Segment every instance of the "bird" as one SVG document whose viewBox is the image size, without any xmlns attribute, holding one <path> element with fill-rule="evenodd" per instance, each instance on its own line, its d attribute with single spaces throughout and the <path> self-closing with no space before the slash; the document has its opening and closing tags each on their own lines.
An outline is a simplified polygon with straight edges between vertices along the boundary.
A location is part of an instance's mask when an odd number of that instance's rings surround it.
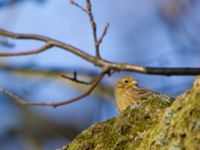
<svg viewBox="0 0 200 150">
<path fill-rule="evenodd" d="M 138 82 L 135 78 L 127 76 L 120 79 L 115 87 L 114 92 L 115 99 L 116 105 L 120 112 L 121 112 L 126 109 L 130 105 L 135 107 L 140 106 L 141 103 L 146 100 L 153 99 L 159 100 L 163 103 L 169 104 L 172 103 L 175 99 L 175 98 L 156 92 L 153 91 L 148 89 L 142 88 L 138 86 Z"/>
</svg>

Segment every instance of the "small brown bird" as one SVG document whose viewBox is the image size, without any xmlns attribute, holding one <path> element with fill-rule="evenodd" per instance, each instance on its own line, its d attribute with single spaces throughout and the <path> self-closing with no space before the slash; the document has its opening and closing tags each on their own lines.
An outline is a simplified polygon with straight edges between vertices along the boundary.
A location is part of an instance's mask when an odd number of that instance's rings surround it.
<svg viewBox="0 0 200 150">
<path fill-rule="evenodd" d="M 175 99 L 171 97 L 160 93 L 159 93 L 146 89 L 138 87 L 137 80 L 131 77 L 123 77 L 123 78 L 119 80 L 118 84 L 116 85 L 114 93 L 115 95 L 116 104 L 120 112 L 124 110 L 129 106 L 131 105 L 135 105 L 135 106 L 139 105 L 142 101 L 150 99 L 159 99 L 161 102 L 169 104 L 170 103 Z"/>
</svg>

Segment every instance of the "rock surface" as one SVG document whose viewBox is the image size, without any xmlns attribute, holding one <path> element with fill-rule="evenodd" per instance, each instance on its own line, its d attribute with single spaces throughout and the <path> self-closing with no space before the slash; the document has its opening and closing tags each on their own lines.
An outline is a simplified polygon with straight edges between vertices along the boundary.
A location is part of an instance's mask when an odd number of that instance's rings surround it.
<svg viewBox="0 0 200 150">
<path fill-rule="evenodd" d="M 96 124 L 87 129 L 80 134 L 69 144 L 63 147 L 62 150 L 117 150 L 121 149 L 132 150 L 200 150 L 200 76 L 195 82 L 192 88 L 177 98 L 171 105 L 167 103 L 163 103 L 162 100 L 154 99 L 150 99 L 145 102 L 139 107 L 130 107 L 124 111 L 118 116 L 112 119 L 102 122 Z"/>
</svg>

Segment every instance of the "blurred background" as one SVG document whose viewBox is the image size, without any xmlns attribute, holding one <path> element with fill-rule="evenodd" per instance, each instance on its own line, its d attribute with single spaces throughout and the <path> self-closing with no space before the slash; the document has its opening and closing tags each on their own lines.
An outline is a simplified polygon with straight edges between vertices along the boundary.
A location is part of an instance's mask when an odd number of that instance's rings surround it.
<svg viewBox="0 0 200 150">
<path fill-rule="evenodd" d="M 103 58 L 111 61 L 131 63 L 144 66 L 165 67 L 199 67 L 200 61 L 200 27 L 200 1 L 196 0 L 111 0 L 103 0 L 99 1 L 91 0 L 94 14 L 98 28 L 98 35 L 100 35 L 107 21 L 110 21 L 110 27 L 101 47 L 101 53 Z M 120 77 L 127 75 L 133 76 L 139 80 L 140 86 L 164 93 L 173 96 L 177 96 L 189 88 L 190 88 L 195 77 L 178 76 L 165 77 L 167 76 L 145 75 L 134 73 L 118 73 L 104 79 L 92 95 L 77 102 L 54 109 L 45 107 L 31 107 L 25 108 L 16 104 L 7 97 L 0 95 L 0 150 L 49 150 L 61 147 L 72 140 L 79 133 L 83 130 L 96 122 L 102 121 L 118 115 L 119 113 L 115 107 L 113 95 L 113 88 Z M 57 48 L 52 49 L 36 55 L 0 58 L 0 88 L 4 88 L 27 100 L 34 101 L 41 101 L 52 102 L 54 101 L 67 100 L 85 91 L 86 87 L 61 78 L 59 74 L 73 75 L 73 71 L 79 72 L 78 77 L 84 80 L 89 80 L 98 73 L 100 69 L 70 53 Z M 88 17 L 81 11 L 77 8 L 71 5 L 68 0 L 0 0 L 0 28 L 20 33 L 31 33 L 44 35 L 73 45 L 81 49 L 90 54 L 94 55 L 93 39 Z M 0 36 L 0 51 L 11 52 L 31 50 L 40 47 L 43 43 L 32 40 L 14 40 Z M 78 3 L 85 6 L 85 1 L 77 0 Z"/>
</svg>

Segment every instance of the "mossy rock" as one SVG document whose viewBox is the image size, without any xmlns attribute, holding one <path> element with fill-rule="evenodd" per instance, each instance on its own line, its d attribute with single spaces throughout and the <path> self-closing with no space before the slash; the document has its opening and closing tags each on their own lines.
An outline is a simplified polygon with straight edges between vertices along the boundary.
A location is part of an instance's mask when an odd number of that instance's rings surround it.
<svg viewBox="0 0 200 150">
<path fill-rule="evenodd" d="M 173 104 L 163 103 L 162 100 L 154 99 L 148 100 L 138 107 L 130 107 L 124 111 L 118 116 L 112 119 L 102 122 L 96 124 L 87 129 L 80 134 L 69 144 L 63 147 L 62 150 L 119 150 L 123 149 L 128 150 L 200 150 L 200 77 L 195 82 L 193 88 L 189 90 L 177 98 Z"/>
</svg>

